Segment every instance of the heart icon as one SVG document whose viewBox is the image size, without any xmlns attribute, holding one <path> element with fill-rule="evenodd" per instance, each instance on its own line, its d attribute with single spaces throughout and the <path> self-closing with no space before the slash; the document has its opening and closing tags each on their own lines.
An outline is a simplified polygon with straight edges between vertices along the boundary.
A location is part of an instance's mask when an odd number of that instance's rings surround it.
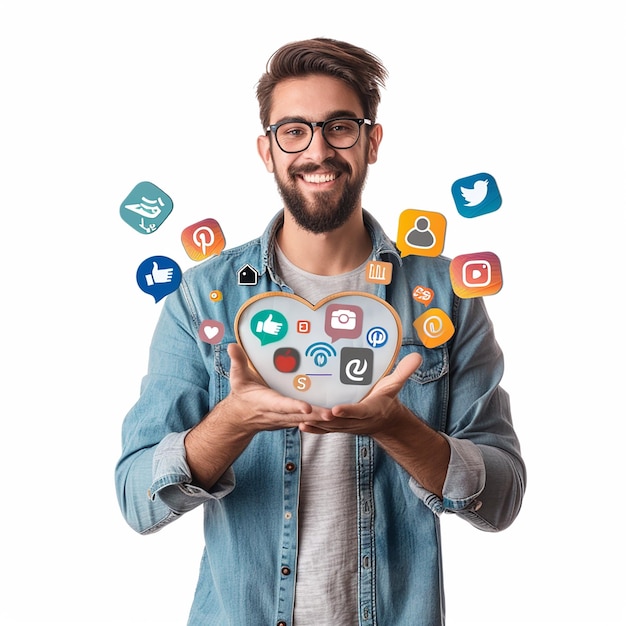
<svg viewBox="0 0 626 626">
<path fill-rule="evenodd" d="M 235 318 L 235 333 L 251 364 L 268 386 L 288 397 L 305 400 L 311 404 L 329 408 L 338 404 L 357 402 L 367 395 L 376 382 L 390 371 L 399 351 L 401 338 L 401 323 L 398 314 L 387 302 L 375 296 L 361 292 L 341 292 L 325 298 L 314 306 L 304 299 L 289 293 L 270 292 L 255 296 L 243 304 Z"/>
<path fill-rule="evenodd" d="M 207 343 L 214 344 L 219 343 L 223 338 L 225 330 L 223 324 L 216 320 L 204 320 L 201 324 L 199 330 L 199 335 L 201 340 Z"/>
</svg>

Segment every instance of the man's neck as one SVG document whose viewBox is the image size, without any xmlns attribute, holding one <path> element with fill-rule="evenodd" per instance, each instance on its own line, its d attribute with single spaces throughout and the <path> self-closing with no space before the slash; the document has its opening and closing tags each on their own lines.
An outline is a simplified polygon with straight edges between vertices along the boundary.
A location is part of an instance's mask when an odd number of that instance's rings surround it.
<svg viewBox="0 0 626 626">
<path fill-rule="evenodd" d="M 290 262 L 303 270 L 313 274 L 330 276 L 346 273 L 356 268 L 364 262 L 371 253 L 372 243 L 370 236 L 364 223 L 362 211 L 355 211 L 347 223 L 335 230 L 327 233 L 317 234 L 306 231 L 295 222 L 287 210 L 285 211 L 283 227 L 277 235 L 277 241 L 282 251 Z"/>
</svg>

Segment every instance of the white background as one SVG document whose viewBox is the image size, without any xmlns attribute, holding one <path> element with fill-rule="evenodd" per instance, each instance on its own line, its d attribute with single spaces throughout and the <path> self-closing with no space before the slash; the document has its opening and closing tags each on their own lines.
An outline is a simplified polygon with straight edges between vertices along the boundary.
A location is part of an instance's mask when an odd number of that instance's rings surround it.
<svg viewBox="0 0 626 626">
<path fill-rule="evenodd" d="M 317 36 L 337 37 L 368 48 L 381 58 L 391 74 L 378 117 L 386 132 L 377 163 L 371 169 L 363 203 L 395 238 L 398 216 L 406 207 L 437 211 L 449 218 L 445 255 L 487 250 L 497 252 L 503 264 L 504 289 L 487 301 L 506 360 L 505 380 L 529 472 L 527 498 L 517 522 L 503 534 L 484 534 L 447 515 L 442 521 L 449 625 L 623 625 L 623 464 L 619 462 L 624 438 L 622 298 L 625 170 L 624 23 L 619 1 L 328 2 L 300 3 L 272 0 L 267 3 L 3 1 L 0 6 L 1 109 L 0 160 L 2 307 L 2 496 L 0 621 L 4 624 L 185 624 L 201 551 L 201 515 L 198 509 L 155 536 L 139 537 L 123 522 L 114 494 L 113 471 L 120 449 L 121 419 L 135 400 L 146 366 L 148 345 L 160 307 L 135 284 L 135 268 L 150 255 L 172 256 L 184 269 L 192 265 L 179 242 L 181 229 L 205 217 L 218 219 L 231 247 L 258 235 L 280 205 L 274 184 L 256 155 L 255 140 L 260 131 L 254 88 L 270 54 L 286 41 Z M 174 212 L 154 235 L 141 236 L 120 219 L 119 206 L 134 185 L 152 180 L 174 199 Z M 470 220 L 457 215 L 449 189 L 453 180 L 482 171 L 496 176 L 504 201 L 499 212 Z"/>
</svg>

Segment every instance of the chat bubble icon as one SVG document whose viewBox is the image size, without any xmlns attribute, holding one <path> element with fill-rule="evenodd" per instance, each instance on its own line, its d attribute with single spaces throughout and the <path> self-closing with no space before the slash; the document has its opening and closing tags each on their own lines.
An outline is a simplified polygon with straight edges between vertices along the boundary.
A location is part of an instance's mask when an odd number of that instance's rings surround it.
<svg viewBox="0 0 626 626">
<path fill-rule="evenodd" d="M 441 254 L 443 250 L 447 223 L 445 216 L 439 213 L 412 209 L 407 209 L 401 213 L 398 226 L 398 234 L 396 244 L 401 253 L 401 256 L 416 255 L 435 257 Z"/>
<path fill-rule="evenodd" d="M 287 335 L 288 327 L 288 323 L 286 318 L 283 314 L 276 310 L 270 309 L 266 309 L 255 314 L 252 318 L 250 324 L 251 331 L 260 341 L 262 346 L 279 341 Z"/>
<path fill-rule="evenodd" d="M 196 223 L 184 229 L 181 235 L 181 240 L 184 248 L 190 258 L 195 261 L 199 261 L 204 260 L 210 257 L 219 255 L 225 247 L 225 240 L 222 229 L 219 224 L 215 219 L 209 218 Z"/>
<path fill-rule="evenodd" d="M 339 304 L 331 304 L 326 308 L 325 321 L 325 331 L 327 335 L 331 337 L 332 343 L 342 338 L 351 339 L 357 338 L 361 335 L 363 319 L 363 309 L 357 305 Z"/>
<path fill-rule="evenodd" d="M 156 303 L 169 294 L 173 292 L 179 287 L 182 277 L 182 273 L 180 268 L 177 263 L 170 258 L 163 256 L 153 256 L 143 261 L 139 266 L 136 273 L 136 277 L 137 283 L 140 289 L 153 297 Z"/>
<path fill-rule="evenodd" d="M 141 234 L 151 234 L 159 228 L 173 210 L 173 203 L 171 198 L 162 190 L 151 182 L 144 181 L 135 186 L 120 206 L 120 216 L 131 227 Z"/>
<path fill-rule="evenodd" d="M 431 303 L 434 296 L 434 292 L 433 290 L 422 285 L 417 285 L 413 290 L 412 295 L 413 299 L 427 307 Z"/>
</svg>

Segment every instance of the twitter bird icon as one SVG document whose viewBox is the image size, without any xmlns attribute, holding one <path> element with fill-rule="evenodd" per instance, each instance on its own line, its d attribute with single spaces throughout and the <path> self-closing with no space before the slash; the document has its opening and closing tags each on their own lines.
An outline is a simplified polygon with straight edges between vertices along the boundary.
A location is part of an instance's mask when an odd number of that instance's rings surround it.
<svg viewBox="0 0 626 626">
<path fill-rule="evenodd" d="M 462 216 L 470 218 L 475 217 L 498 210 L 503 202 L 496 182 L 492 175 L 485 173 L 479 173 L 455 181 L 452 186 L 452 193 L 457 210 Z"/>
</svg>

